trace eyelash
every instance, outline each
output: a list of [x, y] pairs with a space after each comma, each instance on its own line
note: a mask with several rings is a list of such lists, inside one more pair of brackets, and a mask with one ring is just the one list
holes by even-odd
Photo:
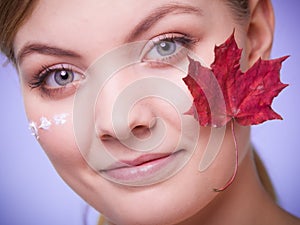
[[46, 87], [46, 81], [49, 76], [54, 73], [63, 71], [70, 72], [73, 74], [76, 73], [73, 68], [69, 65], [65, 66], [62, 63], [61, 65], [53, 66], [49, 66], [43, 65], [41, 68], [40, 72], [34, 75], [32, 79], [29, 83], [29, 87], [32, 89], [36, 89], [37, 88], [41, 90], [42, 95], [45, 95], [50, 98], [55, 98], [58, 96], [62, 96], [62, 97], [66, 95], [66, 93], [74, 92], [78, 88], [74, 85], [70, 86], [73, 82], [63, 86], [56, 88], [52, 88]]
[[[164, 34], [160, 36], [157, 37], [156, 40], [151, 41], [151, 45], [147, 48], [150, 49], [143, 55], [146, 55], [161, 42], [168, 42], [177, 43], [181, 44], [183, 48], [187, 49], [192, 50], [195, 45], [199, 40], [195, 38], [189, 36], [185, 34], [174, 33], [172, 34]], [[156, 66], [154, 65], [160, 66], [172, 63], [172, 60], [175, 60], [179, 58], [183, 54], [182, 50], [174, 54], [170, 55], [163, 58], [159, 60], [151, 60], [143, 59], [142, 62], [146, 62], [152, 64], [150, 65]]]
[[[73, 81], [65, 85], [60, 86], [55, 88], [47, 87], [46, 82], [49, 77], [57, 72], [65, 71], [74, 74], [76, 73], [70, 65], [64, 66], [66, 65], [60, 64], [62, 65], [50, 66], [43, 65], [39, 72], [33, 76], [32, 80], [29, 82], [29, 86], [32, 90], [38, 88], [42, 94], [50, 98], [62, 98], [75, 92], [77, 88], [76, 84], [73, 84], [77, 81]], [[160, 43], [167, 42], [179, 44], [184, 48], [188, 49], [192, 49], [193, 46], [198, 40], [187, 35], [176, 33], [171, 34], [163, 34], [155, 38], [150, 41], [150, 45], [144, 56], [148, 54], [152, 50]], [[170, 64], [173, 60], [177, 60], [181, 55], [182, 57], [183, 51], [181, 50], [173, 54], [165, 56], [158, 60], [152, 60], [142, 59], [142, 63], [143, 62], [149, 63], [152, 67], [161, 67]]]

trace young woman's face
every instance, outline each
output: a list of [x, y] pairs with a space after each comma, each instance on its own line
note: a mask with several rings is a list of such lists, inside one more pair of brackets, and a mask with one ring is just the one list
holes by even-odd
[[[246, 48], [246, 31], [234, 19], [232, 12], [223, 1], [189, 0], [174, 1], [164, 0], [149, 1], [145, 0], [107, 1], [90, 0], [86, 1], [74, 0], [40, 0], [34, 12], [18, 32], [14, 44], [27, 114], [32, 127], [36, 129], [38, 140], [62, 178], [81, 196], [109, 219], [118, 224], [170, 224], [178, 222], [196, 213], [214, 199], [217, 194], [211, 190], [223, 186], [231, 175], [234, 167], [234, 146], [229, 129], [199, 128], [197, 121], [191, 116], [184, 114], [191, 106], [193, 99], [182, 79], [187, 74], [188, 56], [196, 56], [206, 65], [210, 65], [214, 58], [214, 46], [224, 42], [234, 31], [240, 48]], [[247, 153], [249, 129], [238, 127], [237, 132], [241, 158]], [[242, 58], [242, 67], [247, 68], [247, 50]]]

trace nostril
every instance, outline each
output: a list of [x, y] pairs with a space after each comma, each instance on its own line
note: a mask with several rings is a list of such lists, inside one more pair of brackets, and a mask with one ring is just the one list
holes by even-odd
[[131, 132], [132, 132], [133, 135], [138, 138], [143, 139], [148, 138], [151, 134], [151, 130], [146, 126], [142, 125], [138, 125], [134, 127]]
[[118, 142], [127, 140], [131, 142], [136, 138], [141, 139], [147, 139], [151, 136], [153, 131], [156, 130], [156, 126], [159, 118], [153, 116], [151, 113], [136, 113], [138, 112], [130, 114], [135, 116], [128, 119], [130, 120], [124, 120], [118, 119], [112, 122], [106, 121], [101, 122], [97, 121], [96, 123], [95, 130], [96, 136], [102, 141], [109, 142], [113, 142], [118, 141]]
[[113, 139], [113, 137], [111, 135], [107, 134], [102, 134], [104, 135], [100, 135], [101, 142], [102, 141], [108, 141]]

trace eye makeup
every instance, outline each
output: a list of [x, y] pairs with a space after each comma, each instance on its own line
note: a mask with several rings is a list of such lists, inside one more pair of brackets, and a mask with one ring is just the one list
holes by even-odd
[[71, 95], [75, 92], [78, 87], [80, 81], [85, 80], [85, 76], [82, 72], [78, 72], [70, 65], [66, 64], [56, 64], [58, 65], [48, 66], [43, 65], [41, 71], [34, 75], [30, 82], [29, 80], [28, 86], [32, 89], [38, 89], [43, 97], [48, 97], [51, 99], [57, 99]]
[[64, 125], [67, 121], [67, 117], [70, 115], [67, 113], [63, 113], [61, 114], [57, 114], [52, 117], [53, 118], [41, 117], [38, 123], [34, 121], [30, 121], [28, 127], [31, 132], [31, 133], [38, 141], [39, 137], [39, 130], [48, 130], [54, 125], [59, 126]]
[[187, 50], [192, 50], [192, 48], [199, 41], [195, 38], [185, 34], [173, 33], [163, 34], [152, 39], [147, 43], [142, 53], [143, 57], [142, 62], [170, 63], [174, 63], [182, 57], [186, 56]]

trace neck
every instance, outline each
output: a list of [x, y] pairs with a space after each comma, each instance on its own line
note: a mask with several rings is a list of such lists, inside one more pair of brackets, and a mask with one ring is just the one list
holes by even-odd
[[221, 225], [226, 224], [237, 225], [244, 224], [242, 225], [269, 224], [283, 224], [282, 221], [287, 221], [286, 217], [290, 217], [280, 209], [265, 190], [258, 177], [251, 151], [250, 149], [248, 153], [240, 165], [237, 176], [233, 184], [224, 191], [219, 194], [216, 199], [195, 215], [187, 220], [177, 225]]

